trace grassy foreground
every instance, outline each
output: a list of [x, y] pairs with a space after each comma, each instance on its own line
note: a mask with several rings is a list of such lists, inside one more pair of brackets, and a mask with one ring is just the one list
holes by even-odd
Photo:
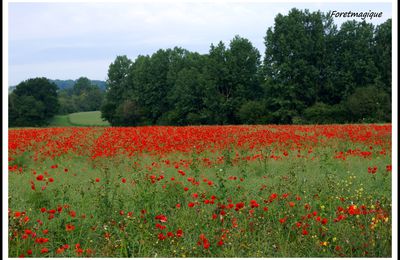
[[9, 256], [62, 257], [91, 256], [96, 257], [356, 257], [391, 257], [391, 126], [363, 125], [364, 126], [296, 126], [200, 127], [84, 128], [10, 130], [9, 197]]

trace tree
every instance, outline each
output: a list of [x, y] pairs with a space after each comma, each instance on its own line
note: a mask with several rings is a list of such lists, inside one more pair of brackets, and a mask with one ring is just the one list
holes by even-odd
[[9, 122], [10, 126], [39, 126], [46, 125], [48, 120], [58, 112], [59, 105], [57, 97], [57, 86], [45, 78], [35, 78], [24, 81], [17, 85], [15, 90], [9, 95]]
[[105, 102], [102, 106], [101, 110], [102, 114], [102, 118], [108, 121], [113, 125], [115, 120], [114, 116], [116, 112], [115, 111], [119, 104], [123, 102], [126, 98], [126, 94], [129, 88], [130, 81], [128, 77], [132, 63], [132, 61], [125, 56], [118, 56], [113, 63], [109, 66], [107, 83], [105, 99]]
[[365, 22], [357, 22], [353, 20], [343, 23], [336, 37], [336, 52], [335, 50], [336, 69], [334, 81], [336, 90], [341, 98], [343, 100], [352, 94], [356, 88], [363, 87], [374, 83], [378, 75], [378, 70], [374, 62], [374, 26]]
[[308, 10], [302, 11], [293, 8], [286, 17], [280, 14], [275, 19], [275, 23], [274, 28], [268, 28], [265, 40], [266, 49], [264, 62], [265, 90], [267, 97], [267, 102], [274, 115], [276, 122], [287, 123], [291, 123], [293, 117], [301, 114], [304, 109], [314, 104], [319, 98], [319, 94], [324, 92], [324, 87], [329, 84], [326, 74], [329, 69], [329, 58], [327, 48], [329, 45], [326, 40], [335, 32], [335, 27], [333, 26], [332, 19], [320, 12], [316, 12], [310, 13]]
[[392, 84], [392, 33], [391, 35], [392, 27], [392, 19], [388, 19], [385, 23], [377, 26], [375, 30], [375, 36], [374, 38], [376, 46], [374, 54], [375, 61], [375, 65], [378, 70], [378, 76], [377, 80], [383, 83], [382, 88], [391, 96]]
[[348, 112], [348, 116], [351, 122], [364, 122], [368, 123], [375, 122], [387, 122], [391, 120], [391, 115], [390, 96], [386, 93], [380, 90], [376, 87], [371, 85], [366, 87], [360, 87], [355, 90], [353, 94], [348, 97], [345, 102]]
[[72, 89], [73, 93], [74, 94], [79, 96], [80, 95], [84, 92], [87, 92], [92, 86], [91, 82], [88, 78], [84, 77], [80, 77], [76, 82], [74, 85]]
[[75, 112], [88, 111], [95, 111], [100, 110], [103, 102], [104, 96], [104, 91], [101, 90], [99, 86], [93, 84], [88, 78], [84, 77], [80, 77], [70, 89], [59, 90], [59, 101], [60, 105], [59, 114], [66, 114]]
[[252, 45], [250, 41], [239, 36], [235, 36], [231, 41], [228, 49], [221, 41], [217, 46], [211, 45], [208, 57], [209, 59], [206, 68], [206, 75], [208, 75], [209, 84], [214, 85], [214, 90], [210, 90], [208, 101], [211, 110], [216, 112], [217, 123], [224, 124], [236, 124], [240, 122], [237, 112], [242, 104], [247, 101], [258, 98], [262, 93], [259, 80], [260, 55], [257, 49]]

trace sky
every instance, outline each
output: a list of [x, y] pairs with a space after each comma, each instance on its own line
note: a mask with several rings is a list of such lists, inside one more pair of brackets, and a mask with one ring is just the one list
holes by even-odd
[[[273, 25], [275, 16], [279, 13], [287, 14], [291, 8], [305, 9], [327, 12], [335, 10], [339, 12], [351, 11], [356, 12], [383, 12], [382, 18], [367, 19], [367, 21], [377, 25], [392, 17], [392, 3], [386, 3], [302, 3], [242, 2], [190, 2], [164, 1], [166, 2], [106, 3], [21, 3], [8, 3], [8, 85], [15, 85], [26, 79], [37, 77], [46, 77], [52, 79], [76, 79], [82, 76], [98, 80], [106, 80], [108, 68], [118, 55], [126, 55], [133, 60], [139, 55], [150, 55], [159, 49], [172, 48], [176, 46], [201, 53], [208, 53], [211, 44], [223, 41], [226, 45], [236, 35], [249, 39], [262, 55], [265, 51], [264, 40], [267, 29]], [[334, 18], [334, 22], [339, 25], [347, 20], [346, 18]], [[361, 21], [361, 17], [355, 20]]]

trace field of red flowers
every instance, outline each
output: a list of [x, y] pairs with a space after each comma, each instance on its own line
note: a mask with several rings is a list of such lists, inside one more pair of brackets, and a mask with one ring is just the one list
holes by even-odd
[[391, 125], [266, 126], [198, 126], [194, 127], [70, 128], [9, 129], [8, 252], [10, 257], [353, 257], [390, 257], [392, 253]]

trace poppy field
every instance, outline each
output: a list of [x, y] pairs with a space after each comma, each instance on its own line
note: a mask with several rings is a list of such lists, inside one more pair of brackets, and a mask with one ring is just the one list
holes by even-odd
[[8, 196], [8, 257], [357, 257], [390, 257], [392, 253], [392, 165], [391, 124], [377, 125], [359, 125], [281, 126], [276, 125], [256, 126], [130, 127], [79, 127], [22, 129], [9, 129]]

